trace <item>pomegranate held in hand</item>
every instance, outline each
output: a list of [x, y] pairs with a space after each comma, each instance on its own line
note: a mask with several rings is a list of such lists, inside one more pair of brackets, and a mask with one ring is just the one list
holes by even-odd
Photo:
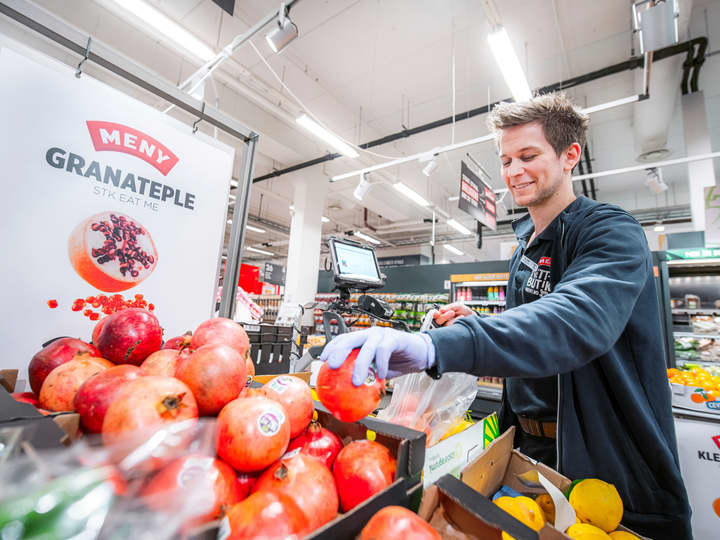
[[244, 356], [249, 348], [249, 339], [246, 332], [240, 324], [230, 319], [219, 317], [207, 320], [200, 324], [194, 333], [191, 340], [191, 348], [196, 349], [204, 345], [211, 344], [223, 344], [231, 347]]
[[338, 496], [332, 472], [320, 461], [297, 451], [289, 453], [278, 462], [267, 469], [259, 478], [253, 490], [255, 492], [266, 490], [281, 492], [292, 498], [308, 519], [310, 530], [314, 530], [330, 521], [337, 515], [338, 507]]
[[181, 351], [174, 349], [162, 349], [151, 354], [141, 363], [140, 368], [145, 375], [154, 375], [170, 377], [174, 377], [181, 358], [186, 356], [191, 352], [187, 349]]
[[332, 467], [337, 455], [343, 447], [342, 440], [334, 433], [327, 429], [322, 427], [317, 421], [311, 421], [306, 430], [295, 438], [291, 440], [288, 446], [288, 452], [299, 448], [301, 453], [314, 457], [322, 461], [328, 468]]
[[117, 393], [123, 385], [144, 375], [139, 368], [131, 365], [114, 365], [108, 369], [94, 375], [85, 381], [79, 389], [74, 399], [74, 409], [79, 414], [83, 429], [91, 433], [101, 433], [103, 422], [107, 410]]
[[153, 352], [160, 350], [162, 343], [162, 329], [157, 319], [150, 311], [139, 308], [129, 308], [109, 315], [98, 336], [97, 346], [103, 357], [117, 364], [128, 364], [139, 365]]
[[175, 377], [186, 383], [193, 393], [198, 405], [199, 413], [204, 416], [217, 414], [226, 404], [237, 398], [245, 386], [246, 382], [246, 371], [244, 358], [234, 349], [226, 345], [214, 344], [209, 344], [200, 347], [189, 354], [183, 356], [178, 364]]
[[217, 455], [240, 472], [253, 472], [262, 470], [270, 465], [285, 453], [290, 437], [290, 425], [283, 408], [279, 403], [264, 397], [249, 397], [234, 399], [222, 409], [217, 420]]
[[193, 516], [186, 527], [196, 526], [219, 518], [234, 505], [238, 503], [247, 496], [247, 492], [241, 494], [234, 470], [227, 464], [216, 458], [199, 455], [189, 455], [175, 460], [159, 471], [142, 490], [141, 496], [149, 507], [160, 512], [191, 512]]
[[39, 402], [42, 408], [52, 411], [74, 411], [74, 398], [79, 389], [85, 381], [94, 375], [112, 367], [113, 364], [103, 359], [87, 355], [78, 357], [55, 368], [46, 378], [39, 395]]
[[314, 405], [312, 391], [309, 385], [300, 378], [288, 375], [280, 375], [267, 382], [263, 387], [268, 397], [282, 404], [288, 416], [290, 424], [290, 437], [293, 438], [303, 432], [310, 422], [312, 418], [314, 410]]
[[342, 511], [347, 512], [367, 499], [391, 485], [395, 477], [396, 461], [386, 447], [376, 442], [367, 440], [358, 440], [350, 443], [343, 448], [338, 455], [333, 466], [333, 473], [335, 477]]
[[288, 495], [272, 491], [262, 491], [254, 493], [231, 509], [220, 527], [222, 533], [227, 526], [229, 533], [225, 540], [253, 540], [260, 539], [264, 540], [294, 538], [299, 539], [306, 535], [309, 530], [307, 519], [302, 511]]
[[32, 391], [37, 395], [39, 395], [44, 380], [53, 369], [62, 364], [71, 360], [79, 353], [87, 353], [94, 357], [100, 357], [101, 355], [97, 348], [79, 339], [65, 337], [56, 340], [46, 346], [33, 356], [28, 367], [29, 381]]
[[354, 422], [363, 418], [375, 410], [385, 392], [385, 379], [379, 379], [373, 366], [369, 367], [368, 375], [364, 383], [358, 387], [354, 386], [352, 382], [352, 375], [356, 359], [360, 349], [354, 349], [340, 367], [334, 371], [327, 364], [323, 364], [319, 371], [316, 384], [316, 391], [321, 402], [337, 419], [347, 422]]
[[442, 540], [440, 534], [431, 527], [429, 523], [413, 512], [401, 506], [389, 506], [381, 509], [371, 518], [362, 530], [358, 540]]
[[106, 443], [112, 442], [121, 436], [142, 430], [159, 429], [165, 424], [198, 418], [197, 404], [189, 388], [176, 378], [156, 376], [143, 376], [124, 385], [118, 392], [107, 410], [102, 429], [103, 439]]
[[189, 331], [181, 336], [174, 337], [169, 339], [163, 344], [162, 349], [171, 349], [182, 350], [190, 347], [190, 344], [192, 336], [192, 332]]
[[71, 264], [80, 277], [94, 287], [105, 292], [116, 292], [129, 289], [139, 284], [152, 273], [157, 263], [158, 255], [155, 245], [148, 231], [131, 217], [117, 212], [103, 212], [94, 215], [77, 225], [70, 235], [68, 249]]

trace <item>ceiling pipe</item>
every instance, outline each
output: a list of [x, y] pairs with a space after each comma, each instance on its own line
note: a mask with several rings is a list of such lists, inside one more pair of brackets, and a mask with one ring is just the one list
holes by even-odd
[[[361, 149], [365, 149], [379, 146], [460, 121], [469, 119], [489, 112], [500, 100], [487, 105], [476, 108], [412, 128], [407, 128], [395, 133], [358, 145]], [[644, 67], [645, 56], [635, 56], [623, 62], [616, 64], [585, 74], [536, 89], [535, 94], [543, 94], [566, 89], [597, 80], [611, 75]], [[340, 153], [332, 153], [282, 169], [271, 172], [253, 179], [254, 183], [266, 180], [342, 157]], [[707, 37], [699, 37], [682, 43], [654, 51], [653, 56], [654, 61], [660, 60], [684, 53], [701, 41], [707, 42]]]

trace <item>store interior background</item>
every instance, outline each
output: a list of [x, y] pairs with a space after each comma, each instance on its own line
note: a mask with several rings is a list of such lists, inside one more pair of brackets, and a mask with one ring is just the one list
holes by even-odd
[[[504, 189], [494, 144], [488, 142], [440, 155], [430, 177], [422, 173], [424, 165], [415, 161], [369, 175], [370, 189], [360, 202], [353, 196], [358, 177], [330, 183], [329, 177], [388, 160], [365, 152], [355, 159], [343, 157], [273, 177], [274, 173], [333, 152], [294, 121], [308, 109], [339, 136], [358, 144], [511, 97], [486, 41], [494, 20], [505, 26], [533, 89], [607, 67], [640, 54], [631, 23], [631, 3], [627, 0], [483, 0], [301, 0], [290, 12], [300, 34], [281, 54], [272, 53], [261, 32], [239, 50], [204, 85], [203, 99], [260, 133], [254, 173], [250, 210], [242, 262], [262, 268], [266, 261], [287, 267], [286, 297], [301, 303], [314, 299], [318, 273], [328, 255], [321, 239], [357, 230], [378, 239], [377, 256], [423, 255], [431, 262], [432, 211], [437, 215], [435, 264], [468, 263], [506, 258], [508, 243], [514, 239], [508, 222], [518, 216], [508, 195], [498, 207], [498, 230], [484, 230], [482, 248], [476, 247], [475, 221], [457, 208], [460, 163], [468, 153], [490, 173], [492, 188]], [[684, 53], [652, 64], [649, 100], [592, 114], [588, 144], [593, 172], [638, 165], [642, 153], [660, 151], [652, 161], [687, 156], [680, 87]], [[170, 81], [180, 83], [202, 65], [203, 59], [166, 39], [114, 0], [41, 0], [38, 4]], [[617, 204], [634, 214], [644, 227], [651, 250], [693, 246], [671, 246], [673, 235], [705, 229], [704, 217], [691, 215], [690, 198], [702, 187], [692, 186], [687, 163], [661, 169], [668, 190], [656, 195], [645, 186], [646, 171], [598, 178], [594, 182], [596, 200]], [[236, 1], [234, 16], [222, 12], [212, 0], [148, 0], [152, 5], [183, 26], [215, 53], [276, 6], [275, 0]], [[716, 0], [680, 0], [679, 41], [707, 35], [709, 41], [700, 75], [712, 151], [720, 148], [720, 4]], [[488, 134], [484, 114], [371, 148], [372, 152], [393, 158]], [[590, 106], [637, 94], [641, 89], [641, 68], [604, 77], [566, 90], [580, 106]], [[78, 58], [2, 19], [0, 31], [74, 66]], [[86, 72], [162, 110], [168, 105], [89, 63]], [[426, 208], [410, 201], [391, 186], [399, 180], [430, 202]], [[463, 235], [445, 223], [452, 217], [473, 232]], [[174, 108], [170, 113], [189, 125], [197, 120]], [[447, 243], [464, 253], [458, 256], [442, 248]], [[217, 132], [217, 138], [237, 147], [232, 138]], [[713, 161], [715, 177], [720, 179], [720, 160]], [[200, 130], [213, 136], [213, 128], [201, 122]], [[235, 197], [233, 188], [228, 205], [230, 218]], [[583, 194], [582, 184], [575, 182], [576, 194]], [[282, 86], [265, 61], [286, 86]]]

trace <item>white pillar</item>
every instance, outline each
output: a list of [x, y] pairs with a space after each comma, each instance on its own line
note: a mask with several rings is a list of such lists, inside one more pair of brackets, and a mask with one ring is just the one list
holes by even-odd
[[[329, 183], [327, 177], [319, 174], [313, 177], [308, 176], [296, 177], [290, 180], [294, 187], [294, 195], [293, 199], [294, 209], [291, 223], [285, 287], [285, 301], [299, 304], [303, 304], [314, 301], [317, 290], [317, 285], [322, 235], [322, 226], [321, 219], [324, 209]], [[308, 317], [314, 316], [311, 309]]]
[[[687, 157], [712, 152], [704, 96], [702, 90], [681, 96], [684, 128], [684, 135]], [[704, 188], [715, 185], [715, 178], [712, 159], [687, 163], [688, 171], [689, 193], [692, 221], [694, 229], [698, 231], [705, 230], [705, 211]]]

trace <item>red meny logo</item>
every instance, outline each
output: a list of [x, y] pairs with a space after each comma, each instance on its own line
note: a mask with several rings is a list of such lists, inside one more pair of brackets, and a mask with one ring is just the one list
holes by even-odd
[[96, 151], [114, 151], [126, 153], [144, 160], [166, 176], [180, 159], [164, 145], [152, 137], [136, 129], [118, 123], [99, 121], [86, 121], [93, 144]]
[[720, 435], [716, 435], [718, 436], [713, 436], [712, 439], [718, 447], [720, 450]]

